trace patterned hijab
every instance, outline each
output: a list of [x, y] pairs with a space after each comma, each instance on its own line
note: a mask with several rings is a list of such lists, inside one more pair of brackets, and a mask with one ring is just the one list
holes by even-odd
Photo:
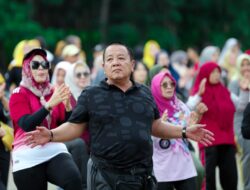
[[181, 103], [179, 99], [177, 98], [176, 93], [175, 91], [174, 94], [170, 99], [168, 99], [162, 96], [161, 87], [161, 83], [164, 78], [167, 77], [173, 81], [175, 85], [175, 89], [173, 90], [176, 90], [176, 82], [169, 72], [160, 72], [159, 74], [155, 75], [153, 79], [152, 78], [151, 88], [152, 94], [156, 102], [156, 103], [161, 116], [164, 112], [166, 109], [168, 112], [168, 117], [171, 118], [177, 112], [181, 110]]
[[34, 56], [38, 55], [42, 56], [45, 61], [47, 61], [46, 55], [41, 52], [37, 51], [33, 51], [35, 52], [28, 57], [23, 59], [22, 74], [22, 79], [20, 85], [28, 89], [37, 96], [41, 98], [52, 93], [52, 87], [50, 84], [49, 77], [49, 73], [46, 80], [44, 83], [37, 83], [34, 78], [31, 72], [30, 63]]

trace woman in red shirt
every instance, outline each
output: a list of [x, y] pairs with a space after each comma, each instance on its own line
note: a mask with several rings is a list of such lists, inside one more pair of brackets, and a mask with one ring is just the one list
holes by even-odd
[[36, 126], [44, 126], [50, 129], [56, 127], [67, 120], [71, 112], [70, 97], [70, 91], [64, 84], [54, 90], [49, 82], [49, 74], [50, 64], [47, 60], [46, 55], [46, 51], [42, 49], [34, 49], [27, 53], [23, 59], [22, 76], [22, 80], [19, 87], [14, 90], [12, 95], [10, 98], [10, 115], [13, 123], [14, 131], [14, 147], [12, 155], [13, 159], [13, 170], [14, 182], [19, 190], [47, 190], [47, 181], [65, 189], [81, 189], [81, 181], [80, 174], [71, 156], [68, 152], [64, 143], [54, 143], [50, 142], [32, 149], [29, 145], [25, 144], [25, 133], [36, 129]]

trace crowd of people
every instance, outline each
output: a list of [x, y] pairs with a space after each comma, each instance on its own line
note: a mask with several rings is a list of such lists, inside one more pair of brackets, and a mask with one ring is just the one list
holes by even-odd
[[[174, 190], [216, 190], [216, 168], [219, 168], [219, 183], [224, 190], [236, 190], [239, 182], [238, 176], [242, 176], [244, 190], [250, 190], [250, 147], [249, 97], [250, 83], [250, 50], [242, 50], [239, 41], [233, 37], [227, 40], [223, 48], [210, 45], [199, 51], [191, 46], [186, 50], [168, 51], [160, 47], [158, 42], [151, 40], [133, 50], [123, 44], [115, 43], [109, 45], [97, 44], [93, 49], [92, 61], [88, 61], [78, 36], [70, 35], [56, 44], [54, 54], [49, 50], [41, 37], [20, 41], [13, 50], [13, 60], [9, 63], [8, 72], [0, 74], [0, 121], [14, 128], [14, 140], [11, 153], [0, 140], [0, 189], [7, 189], [9, 167], [10, 163], [16, 187], [21, 190], [37, 189], [46, 190], [48, 181], [63, 189], [79, 189], [98, 190], [105, 189], [130, 190]], [[0, 131], [1, 139], [6, 133], [1, 126]], [[236, 153], [240, 158], [240, 163], [236, 163]]]

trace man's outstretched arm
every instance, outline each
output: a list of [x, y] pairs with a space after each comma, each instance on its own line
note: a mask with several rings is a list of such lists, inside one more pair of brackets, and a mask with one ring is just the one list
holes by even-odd
[[54, 129], [50, 130], [44, 127], [37, 127], [34, 131], [26, 133], [26, 143], [31, 145], [33, 147], [38, 145], [42, 145], [47, 143], [48, 142], [63, 142], [67, 141], [80, 137], [87, 125], [87, 123], [83, 123], [79, 124], [67, 122]]
[[161, 138], [166, 139], [177, 138], [181, 138], [185, 137], [193, 140], [203, 144], [206, 146], [209, 145], [214, 141], [213, 134], [212, 132], [208, 130], [203, 128], [205, 126], [202, 124], [193, 124], [185, 128], [182, 127], [184, 126], [176, 126], [170, 123], [164, 123], [160, 120], [162, 119], [158, 119], [153, 122], [152, 131], [152, 135]]

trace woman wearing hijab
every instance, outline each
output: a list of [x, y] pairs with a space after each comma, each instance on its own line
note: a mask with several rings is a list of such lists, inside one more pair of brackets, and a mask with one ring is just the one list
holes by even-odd
[[143, 63], [145, 63], [149, 70], [150, 69], [153, 67], [153, 66], [155, 62], [155, 58], [156, 54], [160, 51], [160, 46], [157, 41], [153, 40], [148, 40], [150, 41], [147, 41], [144, 47], [143, 52]]
[[[89, 68], [86, 64], [82, 63], [77, 63], [72, 66], [71, 66], [69, 70], [67, 70], [65, 78], [65, 84], [70, 87], [70, 90], [73, 96], [76, 101], [78, 100], [78, 98], [83, 90], [90, 85], [91, 81], [90, 69]], [[88, 130], [85, 130], [85, 131], [82, 136], [82, 137], [87, 144], [88, 146], [89, 144], [89, 135]]]
[[237, 75], [233, 78], [236, 78], [234, 80], [230, 82], [228, 87], [231, 93], [236, 94], [234, 95], [239, 96], [242, 94], [247, 94], [243, 97], [245, 97], [245, 101], [241, 104], [237, 104], [236, 109], [236, 111], [234, 117], [234, 129], [238, 145], [242, 151], [238, 151], [240, 152], [239, 156], [240, 156], [241, 163], [237, 165], [241, 168], [240, 171], [243, 171], [243, 177], [244, 189], [250, 189], [250, 175], [249, 171], [250, 165], [250, 141], [246, 139], [244, 139], [241, 133], [241, 125], [243, 117], [243, 113], [249, 99], [249, 95], [250, 75], [250, 56], [247, 54], [241, 54], [237, 59]]
[[[52, 78], [51, 83], [54, 87], [55, 88], [60, 86], [65, 83], [65, 81], [66, 73], [72, 68], [70, 67], [74, 67], [69, 62], [65, 61], [62, 61], [60, 62], [55, 66], [53, 74], [52, 73]], [[73, 96], [74, 95], [70, 96], [70, 103], [73, 108], [76, 104], [76, 101]]]
[[[70, 87], [70, 90], [75, 100], [78, 100], [78, 98], [83, 90], [90, 85], [91, 81], [90, 69], [89, 68], [86, 64], [82, 63], [76, 63], [67, 71], [65, 79], [65, 84]], [[81, 137], [82, 137], [87, 146], [89, 145], [89, 134], [88, 130], [85, 130]], [[86, 156], [85, 157], [85, 161], [87, 162]], [[84, 154], [85, 156], [86, 154], [86, 153]]]
[[[234, 38], [231, 38], [227, 40], [225, 45], [223, 49], [222, 50], [219, 60], [219, 65], [225, 70], [228, 82], [230, 82], [233, 78], [237, 71], [236, 67], [236, 63], [237, 57], [241, 54], [240, 45], [238, 40]], [[223, 75], [225, 75], [224, 73]]]
[[77, 63], [73, 65], [72, 65], [66, 73], [65, 82], [69, 87], [71, 92], [76, 100], [77, 100], [81, 93], [83, 89], [90, 85], [91, 79], [90, 70], [88, 66], [86, 64], [82, 63]]
[[22, 63], [25, 52], [26, 53], [32, 49], [40, 46], [40, 44], [38, 40], [34, 39], [30, 40], [23, 40], [18, 43], [15, 48], [13, 54], [13, 59], [9, 65], [6, 79], [7, 88], [10, 92], [11, 93], [13, 89], [19, 86], [22, 76]]
[[65, 78], [67, 70], [70, 68], [71, 64], [69, 62], [65, 61], [60, 61], [62, 62], [57, 63], [54, 69], [51, 81], [51, 84], [55, 86], [59, 86], [65, 82]]
[[225, 58], [227, 53], [233, 49], [235, 49], [235, 47], [238, 51], [238, 53], [240, 53], [239, 46], [239, 41], [235, 38], [231, 38], [227, 39], [222, 49], [218, 62], [221, 67], [224, 63], [225, 65]]
[[218, 47], [214, 46], [209, 46], [205, 47], [202, 51], [200, 55], [200, 61], [199, 66], [200, 68], [203, 64], [204, 66], [204, 63], [211, 61], [216, 62], [218, 61], [220, 51]]
[[[82, 85], [85, 87], [90, 84], [90, 79], [88, 79], [88, 81], [85, 85], [85, 79], [81, 79], [84, 77], [81, 77], [83, 64], [77, 63], [73, 64], [73, 65], [66, 61], [60, 61], [56, 66], [53, 73], [52, 80], [52, 84], [55, 86], [59, 86], [65, 83], [70, 89], [71, 94], [70, 98], [70, 102], [73, 108], [76, 104], [76, 102], [83, 88], [78, 87], [77, 84]], [[86, 188], [87, 184], [87, 168], [86, 168], [88, 157], [89, 159], [88, 147], [89, 139], [89, 135], [87, 131], [85, 131], [83, 136], [81, 137], [83, 138], [77, 138], [73, 140], [65, 142], [64, 143], [71, 154], [80, 172], [82, 178], [83, 188]], [[77, 67], [78, 71], [80, 68], [80, 78], [75, 77], [74, 72]], [[87, 72], [89, 78], [90, 73], [89, 75], [89, 69]]]
[[[158, 182], [158, 190], [170, 190], [174, 189], [181, 190], [192, 190], [196, 189], [196, 175], [197, 175], [194, 163], [190, 152], [188, 146], [188, 142], [183, 139], [172, 139], [170, 140], [153, 137], [153, 145], [154, 149], [153, 158], [153, 163], [155, 175]], [[154, 76], [152, 81], [151, 88], [152, 94], [154, 98], [161, 116], [162, 116], [164, 122], [170, 122], [177, 125], [181, 125], [185, 126], [189, 124], [187, 123], [193, 122], [194, 118], [191, 118], [189, 110], [185, 104], [177, 98], [176, 93], [176, 82], [169, 72], [162, 72]], [[202, 114], [207, 110], [203, 107], [199, 113]], [[164, 119], [167, 111], [167, 121]]]
[[[83, 187], [87, 189], [87, 164], [89, 157], [89, 133], [88, 129], [83, 132], [83, 133], [80, 138], [77, 138], [73, 140], [66, 142], [65, 143], [69, 151], [72, 155], [80, 171], [82, 177]], [[66, 72], [65, 80], [65, 84], [69, 87], [73, 97], [77, 101], [81, 93], [86, 87], [90, 85], [91, 76], [89, 67], [85, 64], [80, 62], [72, 65], [70, 65], [70, 67]]]
[[[221, 74], [221, 70], [218, 64], [214, 62], [207, 62], [201, 67], [196, 79], [193, 89], [192, 94], [194, 95], [199, 93], [200, 85], [203, 83], [205, 88], [198, 98], [199, 100], [196, 102], [202, 102], [208, 107], [208, 111], [204, 115], [199, 123], [206, 124], [206, 128], [214, 133], [215, 140], [212, 144], [205, 148], [202, 144], [199, 144], [199, 148], [201, 152], [202, 161], [205, 167], [206, 175], [206, 190], [215, 190], [216, 188], [215, 170], [218, 165], [219, 168], [220, 182], [223, 189], [228, 190], [237, 190], [237, 172], [235, 156], [235, 146], [234, 135], [233, 122], [235, 110], [235, 106], [231, 98], [230, 93], [224, 85], [220, 82]], [[237, 98], [234, 98], [235, 103]]]
[[[43, 190], [47, 190], [47, 181], [61, 187], [66, 190], [70, 190], [81, 189], [81, 181], [80, 174], [71, 156], [68, 152], [64, 143], [54, 143], [50, 142], [34, 148], [29, 145], [25, 144], [25, 134], [30, 131], [35, 130], [37, 126], [44, 126], [51, 129], [56, 127], [67, 120], [71, 112], [71, 107], [69, 101], [70, 91], [64, 84], [55, 89], [53, 89], [49, 82], [49, 74], [50, 64], [47, 60], [46, 55], [46, 51], [42, 49], [33, 49], [24, 56], [22, 67], [22, 80], [19, 87], [14, 90], [12, 95], [10, 98], [10, 114], [14, 128], [14, 139], [12, 156], [13, 158], [13, 170], [14, 182], [19, 190], [35, 190], [33, 189]], [[52, 133], [50, 138], [53, 138]]]

